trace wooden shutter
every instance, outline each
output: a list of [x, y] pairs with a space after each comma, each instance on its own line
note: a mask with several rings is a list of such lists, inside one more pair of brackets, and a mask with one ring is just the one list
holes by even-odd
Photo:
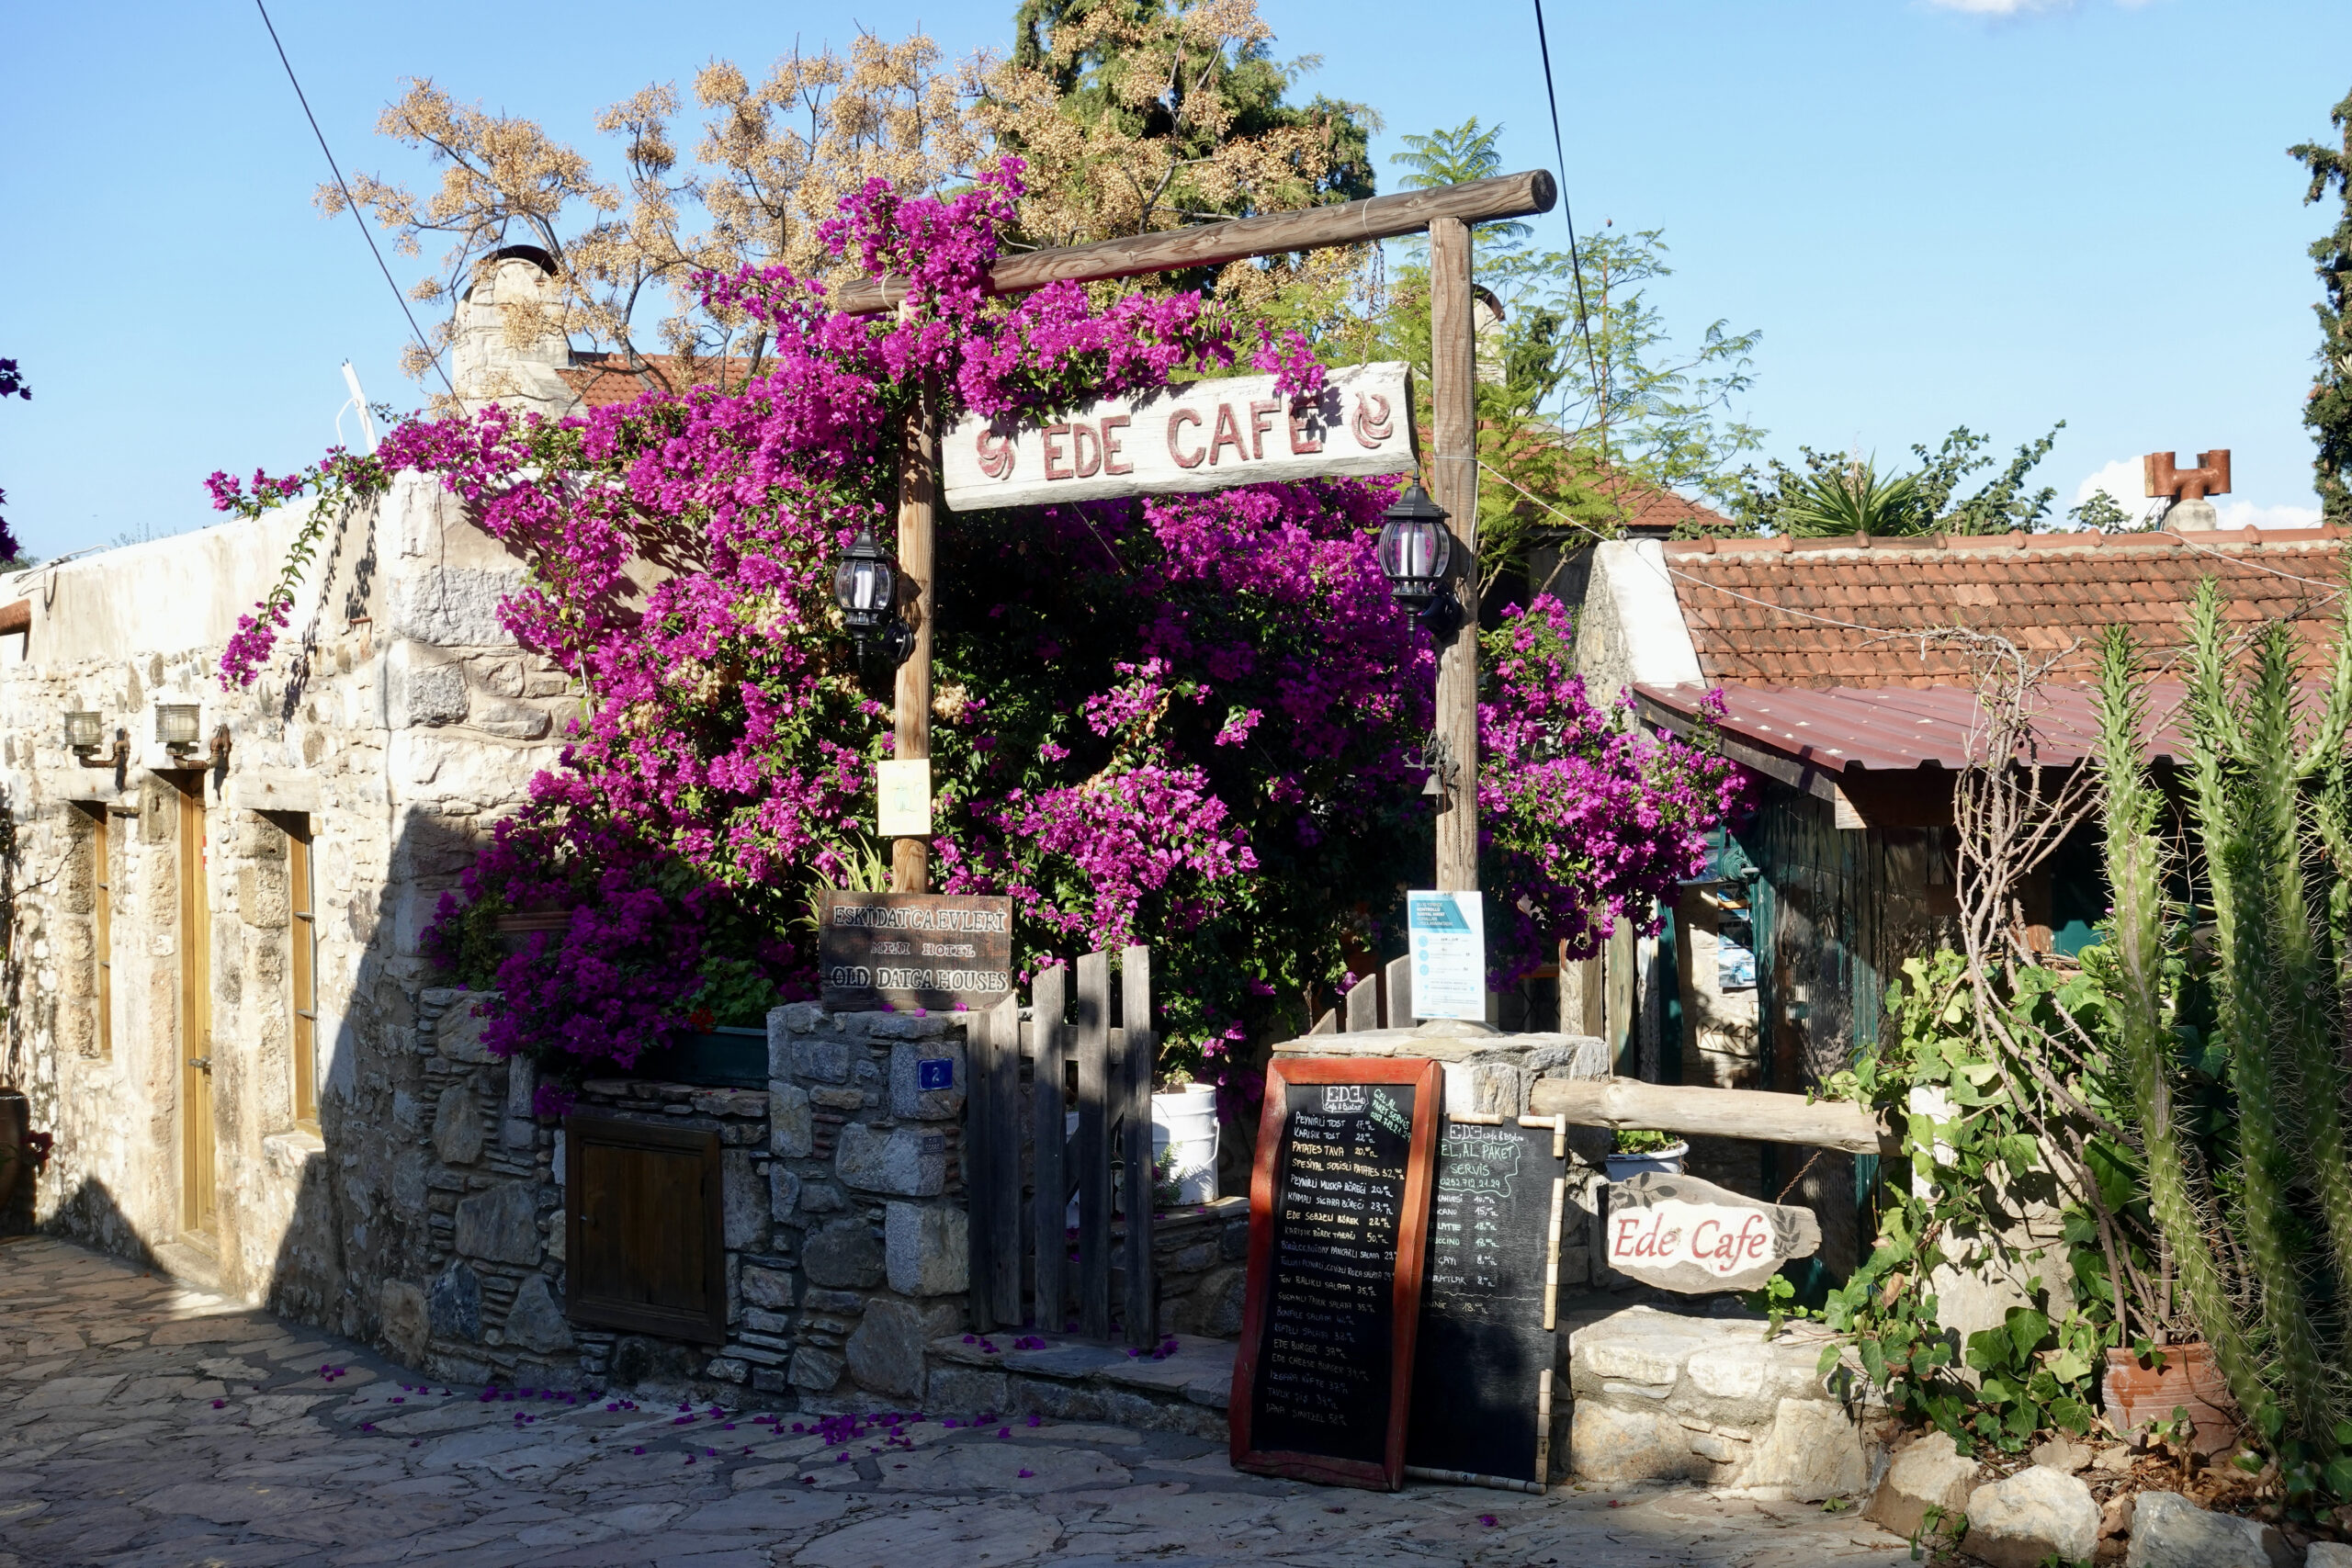
[[716, 1130], [676, 1127], [598, 1116], [572, 1116], [565, 1119], [568, 1246], [567, 1314], [579, 1325], [647, 1332], [715, 1345], [725, 1342], [727, 1314], [719, 1136]]

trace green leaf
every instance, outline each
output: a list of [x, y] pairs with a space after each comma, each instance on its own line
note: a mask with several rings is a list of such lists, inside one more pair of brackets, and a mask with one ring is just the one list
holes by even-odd
[[2016, 1359], [2022, 1364], [2050, 1333], [2049, 1319], [2041, 1312], [2030, 1308], [2018, 1307], [2009, 1309], [2007, 1320], [2007, 1332], [2015, 1348]]

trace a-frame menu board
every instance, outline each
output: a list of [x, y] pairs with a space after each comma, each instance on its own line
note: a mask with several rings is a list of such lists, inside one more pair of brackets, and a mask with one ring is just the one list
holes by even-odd
[[1442, 1066], [1425, 1059], [1277, 1059], [1269, 1068], [1251, 1191], [1250, 1242], [1244, 1320], [1230, 1399], [1231, 1461], [1236, 1468], [1308, 1480], [1392, 1490], [1401, 1484], [1426, 1247], [1426, 1227], [1442, 1094]]

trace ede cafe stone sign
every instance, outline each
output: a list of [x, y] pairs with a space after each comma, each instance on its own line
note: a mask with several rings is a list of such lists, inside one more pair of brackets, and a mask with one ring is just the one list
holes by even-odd
[[1821, 1244], [1817, 1217], [1808, 1209], [1754, 1201], [1691, 1177], [1652, 1172], [1608, 1186], [1606, 1257], [1609, 1266], [1641, 1282], [1686, 1294], [1741, 1291], [1759, 1288], [1788, 1260], [1813, 1255]]

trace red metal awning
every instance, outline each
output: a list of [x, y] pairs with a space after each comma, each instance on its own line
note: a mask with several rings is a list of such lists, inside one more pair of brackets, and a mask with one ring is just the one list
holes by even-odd
[[[1812, 772], [1836, 776], [1854, 771], [1961, 770], [1981, 756], [1985, 721], [1973, 689], [1960, 687], [1799, 687], [1731, 684], [1719, 688], [1726, 709], [1717, 727], [1736, 754], [1753, 748]], [[2097, 729], [2094, 688], [2080, 683], [2040, 687], [2033, 695], [2033, 752], [2018, 759], [2048, 766], [2073, 767], [2095, 748]], [[1693, 728], [1709, 687], [1644, 685], [1633, 688], [1644, 719], [1680, 734]], [[2152, 683], [2149, 743], [2156, 760], [2179, 761], [2186, 753], [2186, 740], [2174, 721], [2185, 692], [2179, 682]]]

